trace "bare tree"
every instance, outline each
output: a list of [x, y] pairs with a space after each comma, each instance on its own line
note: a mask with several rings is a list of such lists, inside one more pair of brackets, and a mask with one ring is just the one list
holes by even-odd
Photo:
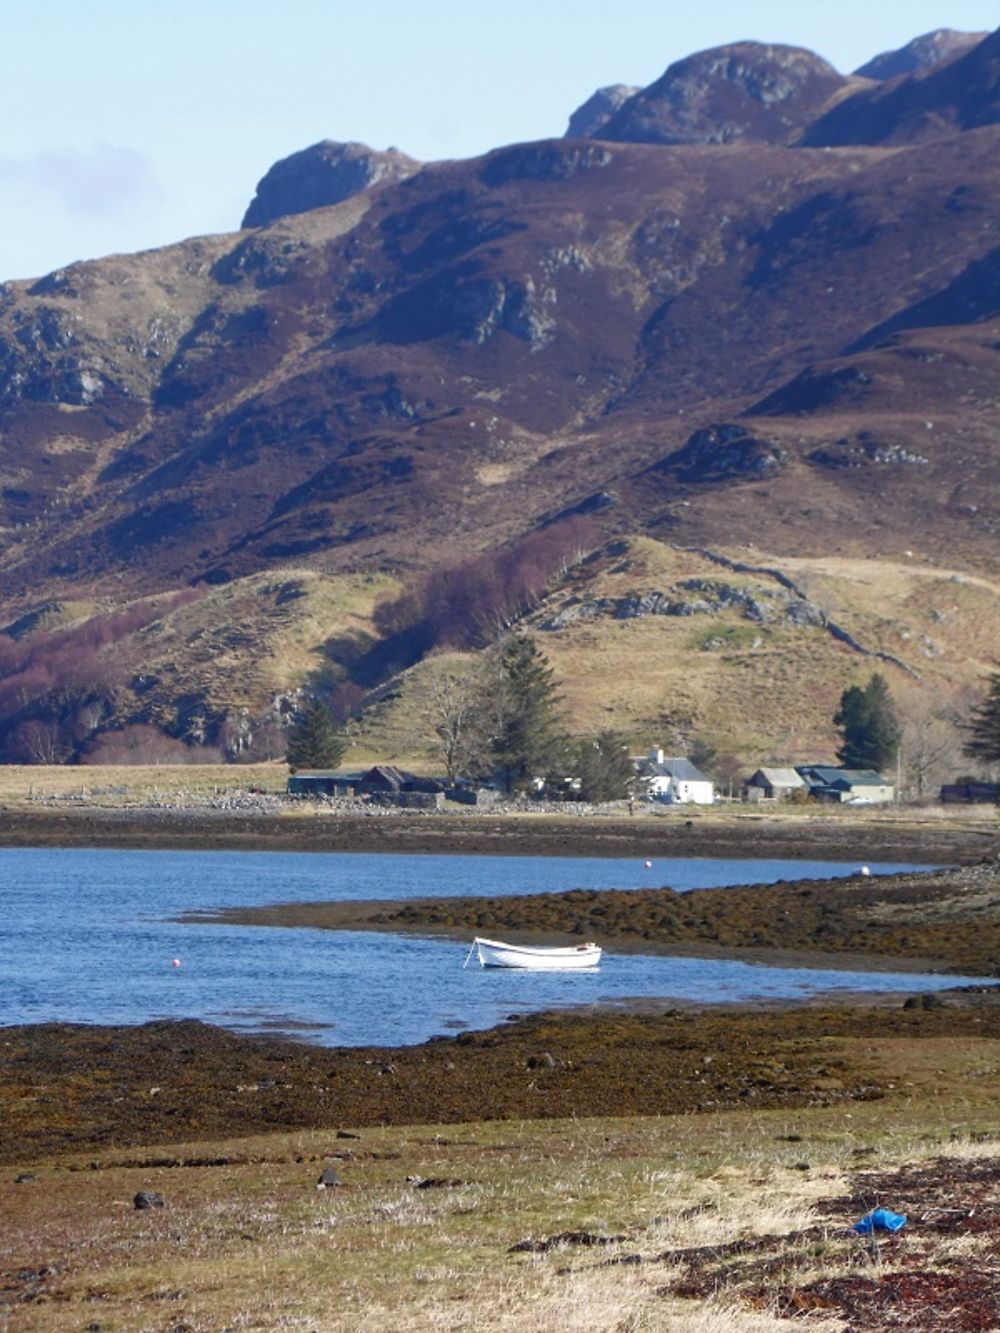
[[32, 719], [21, 723], [14, 732], [11, 749], [21, 761], [29, 764], [50, 765], [61, 764], [67, 757], [70, 747], [66, 742], [57, 723], [53, 721]]
[[923, 695], [911, 697], [907, 702], [901, 737], [901, 763], [904, 788], [914, 801], [922, 801], [952, 776], [960, 764], [962, 755], [961, 710], [955, 702], [943, 702]]
[[729, 799], [733, 799], [734, 791], [738, 792], [742, 784], [742, 779], [745, 767], [740, 758], [730, 751], [722, 751], [717, 756], [713, 765], [711, 775], [717, 787], [720, 791], [724, 789]]
[[223, 762], [221, 752], [213, 747], [191, 745], [170, 736], [147, 724], [132, 724], [120, 730], [106, 732], [97, 738], [80, 760], [83, 765], [137, 765], [146, 766], [209, 763]]
[[491, 688], [492, 675], [488, 662], [472, 664], [468, 670], [462, 671], [450, 668], [435, 675], [429, 688], [429, 715], [437, 740], [437, 748], [449, 780], [454, 781], [461, 776], [480, 776], [488, 770], [492, 743], [497, 733], [497, 706], [496, 691]]

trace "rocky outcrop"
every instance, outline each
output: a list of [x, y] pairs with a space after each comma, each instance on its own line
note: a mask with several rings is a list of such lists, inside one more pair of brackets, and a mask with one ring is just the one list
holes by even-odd
[[556, 322], [552, 307], [555, 300], [554, 289], [539, 286], [529, 274], [521, 280], [481, 274], [473, 270], [458, 269], [446, 272], [390, 303], [382, 313], [379, 323], [380, 336], [388, 342], [406, 344], [428, 341], [441, 337], [453, 337], [480, 347], [502, 331], [525, 343], [534, 351], [539, 350], [554, 338]]
[[421, 164], [394, 148], [381, 152], [359, 143], [342, 143], [326, 140], [291, 155], [273, 165], [258, 184], [256, 193], [242, 221], [242, 228], [261, 227], [279, 218], [337, 204], [380, 183], [400, 180], [418, 171]]
[[[781, 587], [789, 590], [801, 602], [812, 605], [804, 590], [789, 576], [775, 567], [759, 566], [736, 560], [708, 548], [689, 548], [711, 562], [734, 572], [766, 576], [775, 580]], [[858, 641], [854, 635], [820, 611], [823, 626], [833, 638], [861, 656], [890, 663], [915, 679], [920, 679], [919, 673], [901, 659], [892, 654], [876, 649], [870, 649]]]
[[607, 166], [614, 159], [611, 150], [596, 145], [576, 146], [554, 142], [523, 145], [508, 149], [502, 149], [488, 156], [481, 174], [484, 182], [493, 187], [499, 187], [514, 181], [529, 180], [552, 182], [566, 180], [578, 174]]
[[827, 618], [819, 607], [797, 592], [760, 586], [735, 585], [711, 579], [693, 578], [679, 581], [670, 592], [655, 590], [631, 593], [619, 598], [580, 599], [572, 598], [540, 626], [543, 630], [556, 631], [576, 622], [608, 617], [624, 621], [651, 616], [691, 617], [702, 615], [716, 616], [728, 611], [736, 611], [745, 619], [758, 624], [786, 623], [799, 627], [827, 628]]
[[846, 81], [830, 64], [805, 49], [743, 41], [706, 51], [672, 64], [660, 79], [626, 102], [601, 129], [601, 138], [629, 142], [672, 144], [720, 144], [747, 141], [782, 144], [794, 141], [830, 98], [844, 86]]
[[787, 416], [806, 415], [823, 411], [838, 411], [858, 407], [874, 382], [874, 371], [863, 365], [849, 363], [840, 365], [811, 367], [803, 371], [792, 380], [747, 410], [746, 416]]
[[944, 28], [922, 35], [898, 49], [881, 53], [856, 70], [856, 75], [883, 81], [932, 67], [966, 52], [983, 40], [988, 34], [984, 32], [971, 33]]
[[871, 431], [862, 430], [854, 437], [842, 437], [836, 440], [833, 445], [814, 449], [807, 456], [808, 462], [830, 469], [859, 468], [873, 465], [926, 465], [930, 462], [927, 457], [897, 443], [879, 440]]
[[774, 442], [756, 437], [744, 426], [729, 423], [710, 426], [696, 431], [681, 448], [655, 464], [653, 471], [670, 473], [679, 481], [690, 484], [758, 478], [772, 474], [785, 460], [785, 452]]
[[640, 91], [638, 87], [621, 84], [614, 84], [599, 89], [570, 115], [566, 138], [599, 138], [605, 125], [627, 100]]

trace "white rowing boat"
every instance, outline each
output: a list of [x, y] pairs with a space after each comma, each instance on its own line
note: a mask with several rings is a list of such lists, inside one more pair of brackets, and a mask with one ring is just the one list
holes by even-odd
[[476, 937], [473, 942], [481, 966], [545, 970], [572, 970], [598, 967], [603, 950], [594, 943], [565, 947], [518, 946], [487, 939]]

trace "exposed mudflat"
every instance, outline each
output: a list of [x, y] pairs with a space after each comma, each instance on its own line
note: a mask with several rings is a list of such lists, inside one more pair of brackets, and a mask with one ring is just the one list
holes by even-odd
[[497, 1029], [440, 1038], [409, 1048], [313, 1048], [296, 1042], [245, 1038], [197, 1022], [153, 1023], [139, 1027], [105, 1028], [56, 1024], [0, 1029], [0, 1161], [25, 1161], [56, 1152], [239, 1136], [289, 1128], [468, 1122], [502, 1119], [666, 1114], [735, 1108], [822, 1105], [879, 1099], [887, 1076], [868, 1043], [879, 1038], [1000, 1038], [1000, 997], [996, 990], [950, 991], [942, 998], [848, 1006], [688, 1009], [660, 1005], [658, 1013], [542, 1014], [515, 1019]]
[[998, 824], [988, 811], [980, 818], [952, 822], [902, 818], [873, 811], [810, 815], [704, 812], [597, 816], [521, 814], [490, 816], [475, 814], [382, 812], [365, 815], [338, 813], [320, 805], [313, 812], [215, 812], [202, 809], [125, 809], [83, 805], [73, 809], [33, 808], [19, 805], [0, 810], [0, 846], [101, 846], [105, 847], [604, 856], [707, 856], [958, 863], [996, 854]]

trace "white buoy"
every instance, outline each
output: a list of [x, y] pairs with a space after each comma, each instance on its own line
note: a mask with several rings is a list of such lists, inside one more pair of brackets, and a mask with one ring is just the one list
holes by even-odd
[[650, 869], [652, 868], [652, 861], [647, 859], [644, 863], [645, 868]]
[[856, 874], [862, 877], [868, 877], [872, 874], [870, 869], [867, 865], [863, 865], [857, 870]]
[[181, 960], [175, 957], [172, 961], [172, 967], [176, 969], [181, 967]]

